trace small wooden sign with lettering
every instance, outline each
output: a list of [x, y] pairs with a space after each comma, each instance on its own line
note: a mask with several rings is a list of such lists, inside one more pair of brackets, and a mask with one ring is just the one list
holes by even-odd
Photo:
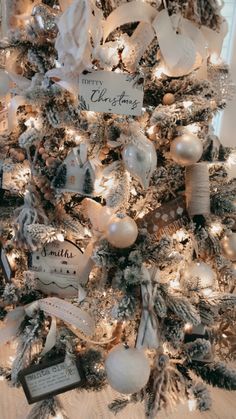
[[83, 372], [78, 359], [68, 365], [63, 358], [52, 362], [44, 363], [27, 368], [23, 370], [19, 373], [19, 378], [29, 404], [31, 404], [47, 398], [57, 394], [63, 393], [78, 387], [83, 383]]
[[80, 102], [79, 106], [81, 110], [128, 115], [141, 115], [143, 103], [143, 85], [144, 79], [140, 75], [136, 75], [124, 73], [120, 73], [105, 71], [96, 71], [91, 73], [82, 74], [79, 81], [79, 98]]
[[82, 251], [75, 244], [68, 240], [61, 241], [55, 241], [47, 245], [42, 249], [31, 253], [29, 259], [29, 269], [35, 272], [36, 284], [38, 289], [47, 294], [55, 294], [63, 298], [70, 298], [78, 295], [78, 284], [82, 284], [85, 283], [79, 279], [79, 268], [83, 262], [84, 257]]

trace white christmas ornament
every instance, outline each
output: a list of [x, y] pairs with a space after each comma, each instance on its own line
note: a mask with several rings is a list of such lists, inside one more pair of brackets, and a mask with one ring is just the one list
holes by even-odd
[[210, 288], [210, 287], [214, 286], [216, 279], [216, 274], [210, 266], [204, 262], [191, 262], [187, 267], [183, 275], [183, 278], [184, 282], [186, 281], [190, 282], [196, 280], [198, 283], [198, 287], [202, 289]]
[[197, 163], [201, 157], [203, 152], [203, 148], [201, 140], [196, 136], [190, 133], [185, 133], [182, 135], [177, 137], [171, 142], [170, 151], [171, 156], [174, 161], [178, 164], [188, 166]]
[[122, 154], [123, 159], [126, 168], [130, 173], [133, 176], [138, 180], [144, 189], [148, 187], [152, 175], [156, 167], [157, 163], [157, 157], [155, 148], [152, 142], [143, 136], [134, 144], [127, 144], [124, 148]]
[[0, 70], [0, 98], [2, 98], [7, 95], [8, 91], [9, 93], [10, 85], [10, 80], [9, 76], [7, 72], [3, 70]]
[[105, 364], [106, 372], [108, 381], [112, 388], [117, 391], [124, 394], [132, 394], [137, 392], [141, 390], [147, 383], [149, 378], [150, 372], [150, 367], [148, 359], [145, 355], [143, 351], [138, 349], [132, 348], [127, 348], [123, 345], [119, 345], [114, 348], [111, 351], [108, 355]]
[[235, 262], [236, 260], [236, 232], [235, 234], [234, 232], [229, 235], [224, 237], [222, 240], [222, 246], [224, 253], [230, 260]]
[[105, 233], [106, 238], [110, 244], [117, 248], [126, 248], [134, 244], [137, 238], [138, 234], [138, 230], [137, 225], [134, 220], [130, 217], [124, 214], [118, 214], [111, 217], [107, 225]]

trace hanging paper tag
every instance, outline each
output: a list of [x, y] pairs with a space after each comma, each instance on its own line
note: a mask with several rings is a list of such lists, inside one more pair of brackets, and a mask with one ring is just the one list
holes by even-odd
[[85, 110], [89, 111], [128, 115], [140, 115], [142, 110], [143, 98], [143, 77], [139, 75], [122, 74], [118, 73], [102, 71], [97, 71], [80, 76], [79, 87], [79, 98], [80, 102], [79, 106], [81, 110]]

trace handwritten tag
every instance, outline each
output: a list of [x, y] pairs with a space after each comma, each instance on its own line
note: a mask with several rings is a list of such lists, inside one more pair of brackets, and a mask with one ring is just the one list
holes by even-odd
[[80, 102], [79, 106], [81, 110], [128, 115], [140, 115], [142, 110], [143, 98], [143, 84], [144, 80], [142, 76], [138, 75], [132, 75], [128, 74], [103, 71], [97, 71], [80, 76], [79, 87], [79, 98]]
[[65, 298], [70, 298], [78, 295], [79, 285], [85, 282], [79, 279], [79, 267], [83, 264], [84, 256], [80, 249], [73, 243], [65, 239], [63, 242], [55, 241], [45, 246], [42, 250], [36, 251], [31, 253], [29, 261], [29, 266], [30, 270], [35, 272], [36, 284], [37, 288], [46, 294], [55, 294]]
[[29, 404], [42, 400], [54, 395], [62, 393], [80, 386], [82, 383], [82, 372], [78, 360], [67, 365], [62, 359], [45, 364], [41, 364], [25, 369], [19, 373], [19, 378], [23, 388]]

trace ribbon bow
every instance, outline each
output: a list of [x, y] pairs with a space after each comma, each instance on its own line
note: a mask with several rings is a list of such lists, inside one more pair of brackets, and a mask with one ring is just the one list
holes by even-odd
[[155, 349], [159, 347], [158, 328], [158, 321], [154, 309], [154, 299], [156, 292], [156, 286], [153, 287], [152, 282], [151, 276], [149, 270], [143, 266], [142, 269], [143, 277], [143, 281], [141, 285], [142, 299], [143, 309], [137, 337], [136, 346], [138, 349], [143, 348], [151, 348]]
[[54, 297], [48, 297], [50, 298], [41, 299], [25, 307], [18, 307], [13, 310], [6, 316], [5, 325], [0, 331], [0, 344], [3, 344], [16, 337], [20, 326], [26, 314], [27, 315], [32, 318], [36, 310], [41, 310], [46, 314], [52, 317], [51, 327], [47, 337], [44, 349], [42, 354], [44, 354], [50, 350], [56, 343], [56, 318], [57, 318], [81, 330], [86, 335], [90, 336], [94, 334], [95, 326], [94, 320], [88, 313], [61, 299]]

